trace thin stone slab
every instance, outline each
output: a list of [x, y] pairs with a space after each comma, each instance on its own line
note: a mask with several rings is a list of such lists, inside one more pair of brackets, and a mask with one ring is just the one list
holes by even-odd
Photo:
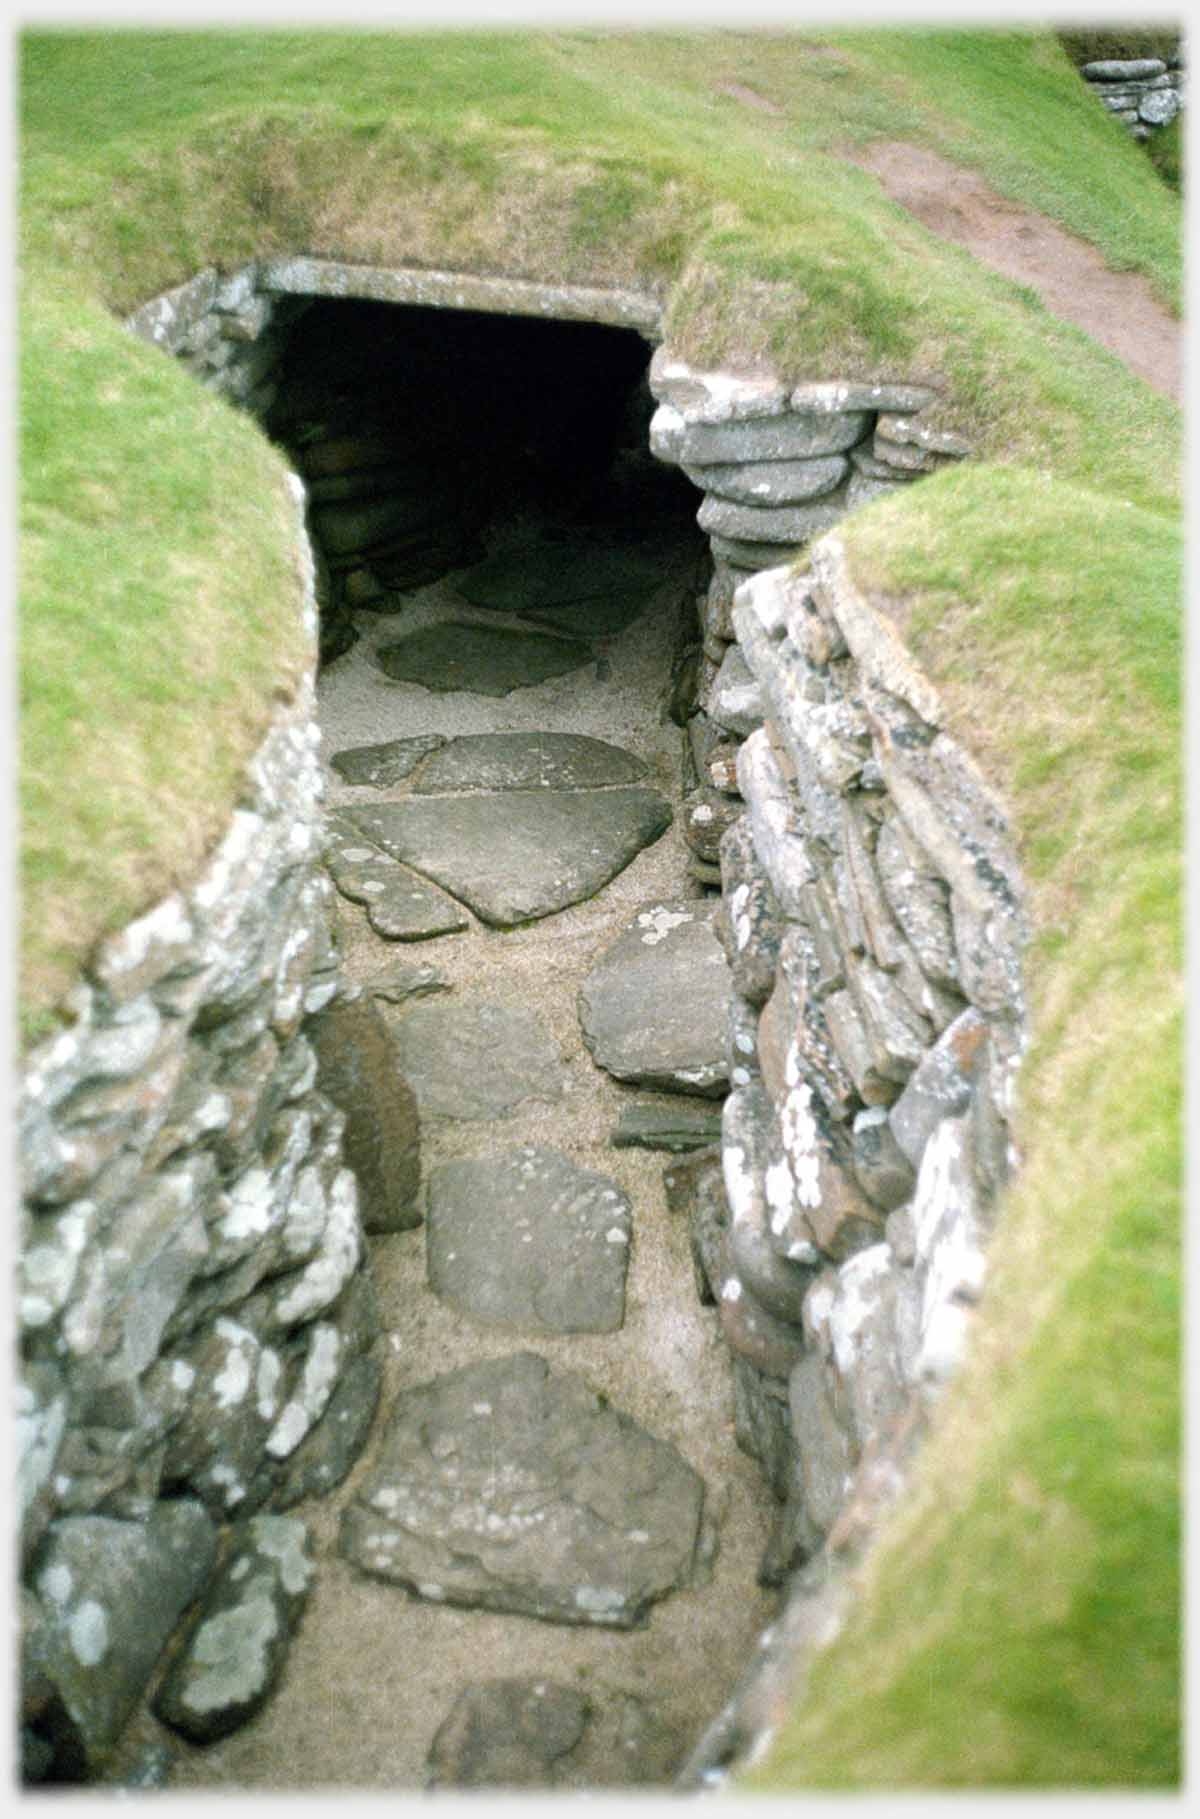
[[624, 1691], [585, 1694], [576, 1688], [542, 1678], [530, 1677], [476, 1681], [464, 1687], [436, 1734], [429, 1752], [426, 1787], [499, 1790], [524, 1788], [582, 1792], [601, 1787], [666, 1787], [686, 1747], [686, 1738], [667, 1727], [638, 1696]]
[[685, 1153], [721, 1141], [721, 1112], [704, 1107], [688, 1106], [677, 1107], [643, 1102], [624, 1106], [609, 1141], [614, 1148], [637, 1147], [673, 1153]]
[[564, 1093], [565, 1074], [560, 1051], [530, 1010], [507, 1008], [489, 1001], [446, 1003], [416, 1001], [390, 1020], [397, 1066], [416, 1093], [421, 1114], [475, 1120], [509, 1116], [525, 1098], [554, 1102]]
[[541, 544], [495, 555], [455, 579], [456, 590], [472, 604], [486, 609], [521, 614], [540, 613], [580, 602], [624, 599], [641, 594], [639, 609], [662, 576], [664, 563], [651, 552], [608, 544], [574, 542]]
[[629, 926], [588, 975], [579, 994], [579, 1013], [585, 1042], [596, 1063], [619, 1079], [664, 1090], [719, 1097], [728, 1085], [726, 1030], [731, 989], [727, 962], [713, 925], [720, 904], [702, 899], [644, 904]]
[[655, 1438], [573, 1374], [552, 1372], [544, 1357], [525, 1351], [458, 1369], [401, 1393], [382, 1441], [375, 1470], [343, 1515], [339, 1550], [362, 1572], [406, 1587], [425, 1599], [566, 1623], [628, 1628], [640, 1623], [651, 1604], [691, 1581], [701, 1547], [704, 1483], [673, 1446]]
[[349, 784], [388, 788], [407, 778], [421, 761], [447, 743], [444, 735], [428, 734], [346, 749], [332, 755], [330, 761], [336, 772]]
[[540, 790], [500, 791], [477, 795], [417, 797], [398, 803], [346, 810], [347, 817], [369, 840], [437, 882], [491, 926], [508, 927], [535, 920], [594, 895], [670, 825], [673, 814], [665, 797], [644, 786], [598, 791]]
[[636, 756], [601, 740], [578, 734], [542, 732], [504, 732], [462, 736], [452, 741], [424, 766], [412, 789], [415, 795], [481, 790], [580, 789], [620, 786], [640, 782], [648, 767]]
[[347, 900], [365, 906], [371, 927], [382, 939], [407, 941], [426, 939], [468, 928], [469, 922], [460, 905], [373, 844], [365, 844], [356, 823], [343, 816], [329, 816], [330, 839], [324, 860], [337, 889]]
[[577, 641], [498, 627], [451, 622], [425, 627], [375, 652], [379, 668], [392, 680], [414, 683], [434, 692], [464, 692], [502, 698], [520, 687], [534, 686], [587, 664], [595, 657], [591, 647]]
[[618, 1185], [605, 1175], [579, 1168], [557, 1150], [527, 1146], [501, 1155], [450, 1160], [434, 1170], [429, 1181], [426, 1249], [429, 1286], [441, 1297], [482, 1318], [552, 1332], [616, 1332], [622, 1325], [632, 1222], [630, 1202]]
[[426, 997], [452, 990], [450, 982], [440, 970], [432, 965], [406, 961], [396, 961], [372, 976], [365, 988], [370, 996], [398, 1005], [412, 998]]

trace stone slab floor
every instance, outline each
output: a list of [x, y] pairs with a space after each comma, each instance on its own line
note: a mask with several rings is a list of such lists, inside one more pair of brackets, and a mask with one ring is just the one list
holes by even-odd
[[[504, 1116], [422, 1120], [423, 1180], [450, 1158], [480, 1158], [521, 1145], [548, 1146], [615, 1181], [632, 1205], [632, 1241], [623, 1326], [616, 1332], [562, 1334], [489, 1323], [442, 1300], [426, 1286], [426, 1226], [369, 1238], [385, 1337], [385, 1387], [369, 1442], [347, 1480], [330, 1496], [295, 1508], [309, 1526], [318, 1562], [317, 1581], [277, 1693], [257, 1720], [217, 1745], [182, 1749], [170, 1787], [185, 1791], [416, 1790], [425, 1784], [430, 1747], [464, 1687], [478, 1680], [527, 1677], [575, 1690], [608, 1711], [632, 1694], [685, 1755], [753, 1652], [775, 1600], [754, 1583], [773, 1508], [759, 1468], [735, 1446], [729, 1357], [718, 1335], [716, 1311], [697, 1302], [686, 1230], [669, 1215], [661, 1182], [667, 1154], [610, 1146], [621, 1111], [647, 1094], [608, 1077], [586, 1053], [576, 997], [583, 979], [647, 900], [695, 896], [679, 825], [681, 733], [663, 714], [662, 701], [679, 622], [678, 602], [692, 590], [692, 558], [685, 553], [641, 618], [599, 642], [586, 667], [498, 697], [392, 681], [376, 666], [374, 651], [409, 632], [447, 619], [517, 625], [509, 616], [473, 609], [448, 577], [408, 596], [401, 615], [360, 614], [361, 640], [323, 672], [319, 692], [331, 807], [379, 805], [379, 789], [345, 783], [327, 761], [347, 748], [423, 734], [541, 731], [587, 734], [633, 751], [648, 766], [645, 782], [672, 801], [677, 822], [593, 897], [526, 926], [504, 931], [481, 923], [417, 942], [386, 942], [372, 930], [364, 908], [335, 899], [346, 974], [362, 984], [396, 959], [435, 964], [452, 988], [423, 1006], [484, 1000], [535, 1013], [563, 1056], [565, 1089], [556, 1103], [527, 1098]], [[370, 1477], [398, 1394], [460, 1366], [522, 1350], [538, 1352], [554, 1369], [576, 1372], [657, 1438], [671, 1442], [704, 1481], [720, 1544], [710, 1576], [653, 1604], [644, 1626], [623, 1631], [435, 1604], [358, 1570], [338, 1552], [340, 1515]], [[674, 1096], [663, 1103], [695, 1108], [706, 1102]], [[404, 1011], [377, 1000], [389, 1021]]]

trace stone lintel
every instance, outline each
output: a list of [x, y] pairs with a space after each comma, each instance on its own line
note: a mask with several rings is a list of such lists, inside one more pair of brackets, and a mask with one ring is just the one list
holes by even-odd
[[653, 296], [622, 289], [540, 283], [512, 278], [407, 268], [383, 268], [305, 257], [287, 257], [264, 261], [259, 274], [260, 289], [278, 294], [367, 299], [385, 302], [497, 314], [589, 322], [631, 328], [657, 338], [661, 324], [661, 307]]

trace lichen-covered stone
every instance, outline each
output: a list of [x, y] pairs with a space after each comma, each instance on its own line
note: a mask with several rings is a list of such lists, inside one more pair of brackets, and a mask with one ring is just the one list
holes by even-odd
[[730, 988], [727, 964], [713, 927], [716, 907], [696, 899], [644, 904], [629, 927], [589, 972], [579, 992], [579, 1011], [585, 1044], [596, 1063], [619, 1079], [646, 1086], [710, 1097], [721, 1096], [728, 1078], [726, 1034]]
[[258, 1515], [234, 1531], [231, 1550], [208, 1591], [193, 1626], [156, 1695], [153, 1706], [158, 1716], [193, 1743], [209, 1743], [232, 1732], [250, 1719], [268, 1700], [282, 1673], [290, 1638], [301, 1617], [315, 1571], [304, 1523], [278, 1515]]
[[406, 1586], [424, 1599], [538, 1617], [553, 1622], [627, 1628], [641, 1621], [650, 1604], [690, 1581], [701, 1537], [704, 1485], [673, 1447], [656, 1439], [570, 1374], [551, 1372], [544, 1358], [524, 1352], [457, 1369], [400, 1394], [372, 1472], [344, 1513], [340, 1549], [363, 1573]]
[[968, 1105], [980, 1070], [986, 1065], [989, 1040], [988, 1025], [976, 1008], [968, 1007], [925, 1054], [890, 1111], [889, 1120], [894, 1138], [914, 1169], [919, 1167], [926, 1144], [941, 1119], [960, 1114]]
[[63, 1726], [72, 1733], [80, 1758], [92, 1768], [100, 1766], [141, 1696], [179, 1616], [207, 1581], [216, 1558], [216, 1531], [199, 1503], [181, 1500], [158, 1505], [145, 1522], [126, 1522], [98, 1516], [71, 1516], [54, 1523], [38, 1563], [37, 1587], [45, 1615], [45, 1669], [61, 1704]]
[[749, 819], [744, 810], [722, 836], [719, 849], [725, 911], [717, 926], [724, 945], [734, 990], [751, 1005], [764, 1005], [773, 988], [785, 922], [769, 878], [757, 858]]

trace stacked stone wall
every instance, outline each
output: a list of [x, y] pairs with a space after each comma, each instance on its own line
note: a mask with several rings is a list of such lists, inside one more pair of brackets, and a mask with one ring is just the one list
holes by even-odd
[[890, 618], [853, 585], [836, 522], [856, 505], [968, 454], [966, 442], [936, 428], [936, 391], [920, 384], [808, 384], [788, 391], [769, 374], [700, 373], [661, 348], [651, 366], [654, 453], [681, 466], [705, 496], [697, 518], [710, 537], [715, 573], [699, 608], [703, 658], [686, 748], [696, 781], [685, 810], [688, 843], [710, 860], [733, 987], [721, 1144], [667, 1170], [670, 1202], [689, 1211], [698, 1292], [716, 1307], [731, 1355], [736, 1439], [761, 1465], [779, 1506], [759, 1578], [785, 1588], [784, 1606], [734, 1697], [709, 1728], [681, 1773], [680, 1787], [709, 1785], [763, 1748], [792, 1696], [804, 1659], [836, 1630], [846, 1603], [846, 1564], [865, 1544], [899, 1487], [934, 1400], [958, 1367], [986, 1274], [986, 1244], [1015, 1155], [1009, 1122], [1025, 1031], [1020, 955], [1027, 936], [1022, 880], [1002, 804], [947, 726], [943, 704]]
[[[224, 838], [201, 877], [98, 946], [63, 1008], [72, 1021], [28, 1058], [18, 1093], [18, 1154], [22, 1190], [16, 1299], [19, 1344], [17, 1437], [25, 1773], [31, 1778], [86, 1778], [98, 1771], [147, 1688], [181, 1613], [209, 1590], [224, 1550], [239, 1543], [254, 1512], [280, 1511], [346, 1470], [379, 1391], [376, 1322], [353, 1175], [342, 1160], [343, 1115], [319, 1089], [309, 1021], [339, 990], [329, 931], [314, 695], [311, 676], [271, 723]], [[256, 1534], [255, 1546], [304, 1550], [291, 1522]], [[307, 613], [315, 637], [310, 568]]]
[[1181, 44], [1171, 59], [1146, 58], [1122, 60], [1099, 60], [1082, 65], [1081, 74], [1103, 106], [1125, 124], [1134, 138], [1143, 141], [1170, 124], [1185, 106], [1186, 81]]

